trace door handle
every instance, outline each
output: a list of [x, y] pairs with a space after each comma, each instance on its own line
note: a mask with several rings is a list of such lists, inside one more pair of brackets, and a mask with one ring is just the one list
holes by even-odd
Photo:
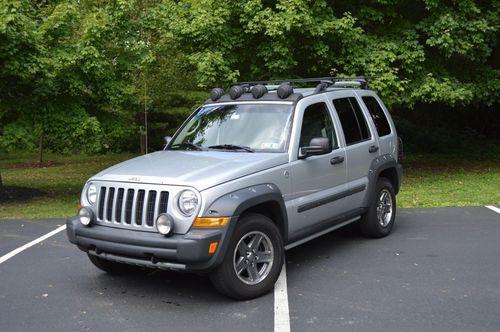
[[369, 147], [369, 153], [373, 153], [378, 151], [379, 149], [379, 147], [375, 145], [373, 145]]
[[344, 162], [345, 158], [341, 156], [337, 156], [339, 157], [335, 157], [330, 160], [331, 165], [339, 164], [343, 162]]

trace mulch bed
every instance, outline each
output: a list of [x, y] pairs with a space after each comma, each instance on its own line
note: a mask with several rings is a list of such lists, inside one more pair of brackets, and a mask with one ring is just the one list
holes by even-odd
[[28, 201], [34, 198], [41, 197], [48, 194], [44, 191], [37, 189], [21, 187], [11, 186], [4, 186], [0, 188], [0, 203], [15, 202], [23, 202]]

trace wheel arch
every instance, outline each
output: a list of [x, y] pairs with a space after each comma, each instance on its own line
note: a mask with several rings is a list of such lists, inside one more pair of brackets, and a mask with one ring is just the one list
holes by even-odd
[[391, 183], [393, 187], [396, 195], [399, 191], [401, 182], [401, 165], [397, 161], [391, 154], [387, 154], [378, 157], [374, 159], [370, 166], [368, 177], [367, 195], [366, 196], [362, 206], [364, 207], [368, 207], [376, 194], [375, 191], [376, 185], [378, 181], [381, 177], [387, 178]]
[[399, 191], [400, 187], [400, 182], [396, 168], [397, 167], [391, 166], [390, 167], [383, 169], [379, 174], [377, 178], [377, 180], [382, 177], [388, 179], [391, 183], [394, 189], [396, 195]]
[[209, 266], [214, 267], [219, 265], [224, 258], [230, 240], [238, 223], [245, 214], [252, 213], [259, 213], [271, 219], [277, 227], [282, 237], [283, 243], [286, 243], [288, 234], [286, 209], [282, 195], [279, 189], [276, 185], [269, 183], [265, 183], [244, 188], [224, 195], [220, 197], [204, 210], [202, 215], [208, 217], [230, 217], [230, 222], [225, 227], [221, 240], [220, 249]]

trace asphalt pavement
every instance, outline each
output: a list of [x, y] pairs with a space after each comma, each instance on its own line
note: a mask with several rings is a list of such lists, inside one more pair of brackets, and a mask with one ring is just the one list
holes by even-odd
[[[365, 239], [357, 234], [355, 227], [346, 227], [288, 251], [286, 280], [291, 331], [500, 331], [500, 214], [484, 207], [429, 209], [399, 209], [392, 235], [382, 239]], [[160, 271], [151, 273], [139, 272], [125, 276], [110, 276], [100, 271], [89, 262], [85, 254], [69, 243], [64, 231], [23, 251], [0, 264], [0, 331], [274, 331], [275, 301], [273, 292], [252, 301], [237, 302], [219, 295], [206, 278], [190, 274]], [[64, 224], [64, 220], [38, 220], [34, 221], [0, 220], [0, 257]]]

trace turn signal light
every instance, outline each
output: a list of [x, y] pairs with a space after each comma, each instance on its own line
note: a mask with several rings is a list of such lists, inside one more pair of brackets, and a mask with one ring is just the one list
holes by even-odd
[[212, 242], [209, 247], [208, 253], [210, 254], [214, 254], [218, 246], [218, 242]]
[[208, 217], [199, 217], [201, 218], [196, 218], [192, 226], [195, 227], [199, 227], [203, 228], [210, 227], [221, 227], [227, 224], [229, 220], [229, 217], [216, 217], [212, 218]]

